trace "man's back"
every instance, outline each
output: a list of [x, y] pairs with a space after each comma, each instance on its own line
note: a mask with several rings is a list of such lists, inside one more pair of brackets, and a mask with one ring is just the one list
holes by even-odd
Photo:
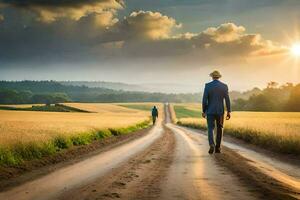
[[[221, 144], [223, 132], [224, 114], [224, 99], [226, 103], [227, 111], [226, 119], [229, 120], [231, 116], [230, 100], [228, 92], [228, 86], [218, 80], [223, 76], [216, 70], [209, 74], [212, 77], [213, 81], [205, 85], [202, 103], [202, 109], [203, 111], [202, 116], [207, 119], [208, 139], [210, 147], [208, 152], [209, 154], [216, 153], [221, 153]], [[215, 126], [217, 127], [216, 136], [216, 141], [215, 143], [214, 132]]]
[[152, 112], [152, 116], [153, 116], [157, 117], [158, 115], [158, 111], [156, 107], [153, 107]]
[[228, 93], [228, 86], [218, 80], [214, 80], [211, 82], [206, 84], [203, 96], [202, 107], [204, 113], [209, 114], [224, 114], [224, 100], [225, 98], [227, 110], [230, 111], [230, 101]]

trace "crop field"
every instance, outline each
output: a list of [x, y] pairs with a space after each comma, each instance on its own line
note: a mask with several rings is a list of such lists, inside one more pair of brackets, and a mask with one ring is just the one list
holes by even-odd
[[[243, 140], [247, 142], [265, 147], [278, 152], [296, 154], [300, 154], [300, 112], [233, 112], [231, 120], [225, 122], [225, 128], [224, 133]], [[178, 124], [201, 129], [206, 129], [206, 120], [200, 117], [201, 115], [201, 105], [196, 105], [174, 104], [173, 109], [176, 115], [176, 120]]]
[[136, 104], [129, 103], [125, 104], [119, 104], [120, 106], [132, 109], [142, 110], [147, 111], [151, 111], [152, 107], [156, 104], [151, 103], [147, 103], [139, 104], [141, 103]]
[[[72, 112], [47, 112], [0, 110], [0, 164], [17, 163], [24, 159], [38, 157], [52, 153], [58, 149], [67, 148], [72, 145], [89, 143], [93, 140], [98, 138], [131, 132], [148, 126], [150, 113], [142, 110], [131, 109], [113, 104], [91, 104], [69, 103], [65, 105], [87, 111], [90, 113]], [[39, 155], [31, 155], [36, 153]]]
[[149, 114], [150, 114], [153, 107], [153, 105], [154, 107], [155, 105], [162, 114], [163, 108], [163, 104], [159, 103], [152, 102], [149, 102], [145, 103], [127, 103], [117, 104], [117, 105], [127, 108], [140, 110], [149, 112]]
[[200, 104], [186, 104], [182, 105], [180, 104], [177, 104], [173, 105], [175, 113], [176, 113], [176, 117], [181, 119], [182, 118], [200, 118], [201, 116], [201, 108]]

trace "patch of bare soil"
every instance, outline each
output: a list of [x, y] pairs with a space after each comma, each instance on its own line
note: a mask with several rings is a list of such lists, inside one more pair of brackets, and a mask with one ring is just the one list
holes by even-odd
[[134, 133], [107, 138], [100, 140], [94, 142], [88, 145], [80, 146], [75, 146], [69, 149], [60, 152], [51, 156], [48, 156], [43, 158], [25, 162], [18, 166], [12, 167], [0, 167], [0, 191], [3, 191], [15, 186], [19, 185], [23, 183], [37, 178], [41, 176], [49, 173], [58, 169], [81, 161], [87, 158], [105, 151], [107, 151], [117, 146], [131, 141], [145, 135], [149, 132], [150, 128], [141, 130]]
[[222, 154], [215, 154], [215, 157], [218, 163], [222, 166], [224, 166], [236, 174], [237, 174], [240, 179], [246, 183], [250, 184], [250, 185], [255, 187], [256, 192], [258, 192], [263, 195], [264, 199], [282, 200], [299, 199], [300, 195], [300, 191], [296, 191], [295, 189], [288, 186], [283, 183], [279, 182], [251, 165], [251, 161], [245, 158], [233, 150], [223, 146]]
[[61, 195], [60, 199], [67, 199], [78, 200], [76, 199], [102, 200], [119, 198], [124, 199], [137, 199], [141, 200], [146, 199], [157, 199], [161, 193], [161, 182], [166, 176], [173, 159], [173, 154], [175, 146], [175, 139], [173, 134], [169, 129], [165, 129], [164, 135], [148, 148], [119, 167], [114, 169], [107, 175], [83, 187], [73, 189]]

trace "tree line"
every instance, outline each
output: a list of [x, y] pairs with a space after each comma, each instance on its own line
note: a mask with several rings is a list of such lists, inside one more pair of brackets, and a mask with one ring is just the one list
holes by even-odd
[[240, 111], [289, 111], [293, 112], [296, 111], [300, 111], [300, 84], [294, 85], [292, 83], [288, 83], [281, 85], [275, 82], [270, 82], [264, 89], [257, 93], [252, 95], [247, 99], [238, 98], [233, 101], [233, 109]]
[[189, 94], [168, 94], [160, 93], [138, 92], [133, 92], [118, 90], [113, 90], [105, 88], [91, 88], [83, 86], [64, 85], [55, 81], [0, 81], [0, 104], [12, 104], [41, 103], [50, 104], [68, 102], [72, 101], [73, 102], [179, 102], [199, 102], [201, 98], [201, 93]]
[[[0, 81], [0, 104], [51, 104], [67, 102], [101, 102], [105, 103], [116, 102], [173, 102], [177, 103], [192, 102], [201, 102], [202, 97], [202, 93], [170, 94], [142, 92], [134, 92], [119, 90], [113, 90], [105, 88], [91, 88], [83, 86], [64, 85], [55, 81]], [[233, 110], [240, 111], [300, 111], [300, 84], [294, 85], [292, 83], [288, 83], [281, 85], [275, 82], [269, 82], [265, 89], [254, 88], [251, 90], [243, 92], [236, 91], [232, 91], [229, 93], [233, 103]]]
[[35, 94], [28, 90], [24, 91], [20, 91], [9, 89], [0, 89], [0, 104], [48, 104], [54, 104], [62, 102], [66, 102], [70, 101], [70, 98], [64, 93], [53, 93]]

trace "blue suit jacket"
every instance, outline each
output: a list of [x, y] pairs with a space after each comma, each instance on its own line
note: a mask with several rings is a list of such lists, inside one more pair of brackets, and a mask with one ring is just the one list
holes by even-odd
[[220, 115], [224, 114], [224, 101], [225, 99], [227, 111], [231, 112], [230, 100], [228, 92], [228, 86], [218, 80], [213, 80], [213, 81], [206, 84], [203, 96], [202, 105], [202, 111], [207, 114], [215, 114]]
[[157, 108], [153, 108], [152, 111], [152, 116], [154, 117], [158, 117], [158, 112]]

